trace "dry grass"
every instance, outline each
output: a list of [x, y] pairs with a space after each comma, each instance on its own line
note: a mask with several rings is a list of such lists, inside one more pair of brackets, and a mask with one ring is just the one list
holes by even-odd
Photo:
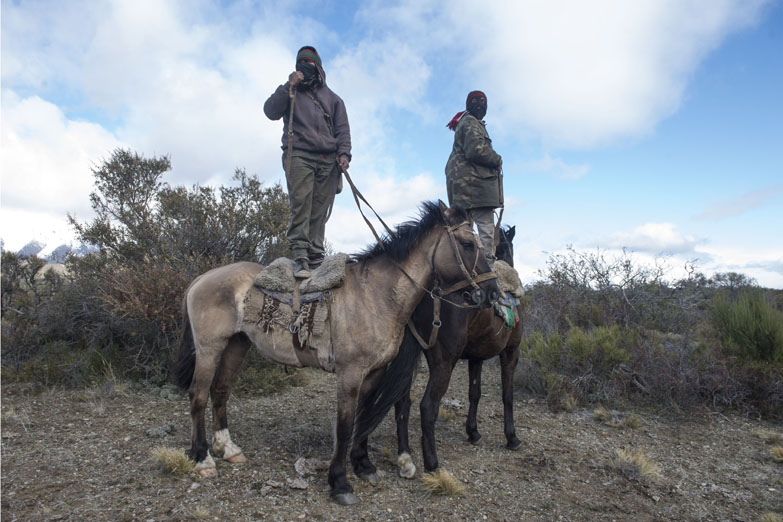
[[443, 470], [427, 473], [422, 476], [422, 483], [424, 487], [429, 493], [450, 496], [464, 494], [465, 488], [450, 472]]
[[632, 414], [622, 419], [618, 419], [606, 423], [611, 426], [624, 429], [636, 429], [640, 427], [642, 423], [640, 418], [636, 415]]
[[760, 517], [759, 522], [783, 522], [783, 516], [776, 513], [770, 512], [766, 512]]
[[157, 446], [151, 452], [153, 457], [158, 461], [161, 466], [162, 472], [175, 475], [183, 475], [187, 473], [195, 471], [195, 463], [187, 457], [183, 450], [162, 446]]
[[456, 417], [456, 414], [451, 410], [440, 406], [438, 414], [438, 418], [444, 421], [444, 422], [448, 422]]
[[600, 422], [607, 423], [612, 419], [611, 413], [602, 406], [600, 406], [593, 411], [593, 419]]
[[636, 429], [642, 426], [641, 418], [634, 414], [623, 417], [616, 412], [611, 412], [600, 406], [593, 411], [593, 419], [612, 427], [624, 429]]
[[773, 446], [771, 449], [772, 457], [776, 462], [783, 462], [783, 446]]
[[201, 506], [195, 507], [191, 514], [192, 517], [199, 520], [204, 519], [210, 518], [210, 512], [205, 508]]
[[769, 430], [760, 429], [753, 432], [754, 435], [769, 444], [775, 444], [783, 442], [783, 434]]
[[613, 460], [613, 465], [626, 477], [636, 481], [656, 479], [662, 478], [660, 466], [652, 460], [643, 454], [640, 450], [635, 452], [627, 449], [618, 449]]

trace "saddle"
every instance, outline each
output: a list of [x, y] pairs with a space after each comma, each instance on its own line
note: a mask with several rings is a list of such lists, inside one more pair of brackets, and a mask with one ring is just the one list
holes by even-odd
[[[298, 290], [302, 295], [330, 290], [341, 286], [345, 273], [345, 266], [349, 259], [349, 255], [340, 253], [336, 255], [326, 257], [320, 266], [314, 270], [309, 278], [302, 280]], [[287, 258], [278, 258], [258, 274], [253, 284], [263, 290], [280, 294], [293, 294], [298, 281], [293, 274], [294, 261]]]
[[244, 302], [244, 321], [261, 328], [267, 333], [274, 329], [286, 329], [291, 333], [294, 347], [298, 358], [303, 365], [310, 366], [317, 361], [318, 365], [327, 371], [334, 371], [335, 364], [329, 325], [329, 309], [333, 290], [341, 286], [345, 275], [345, 265], [349, 258], [345, 253], [326, 258], [319, 268], [314, 269], [310, 278], [302, 280], [295, 279], [293, 275], [293, 260], [279, 257], [257, 275], [253, 285], [246, 294]]
[[504, 320], [504, 325], [508, 328], [514, 328], [519, 321], [519, 317], [517, 309], [520, 303], [520, 298], [524, 296], [524, 289], [520, 279], [516, 270], [504, 261], [498, 260], [494, 263], [494, 271], [498, 274], [497, 282], [501, 292], [500, 296], [494, 307], [496, 315]]

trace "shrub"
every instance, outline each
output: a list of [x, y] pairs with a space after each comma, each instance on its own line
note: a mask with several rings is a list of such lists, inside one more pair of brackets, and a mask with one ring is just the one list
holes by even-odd
[[773, 308], [759, 288], [748, 288], [739, 293], [734, 299], [720, 294], [714, 299], [710, 316], [713, 325], [719, 333], [725, 350], [745, 361], [759, 361], [783, 364], [783, 312]]
[[[17, 375], [68, 382], [92, 379], [92, 357], [109, 360], [119, 375], [161, 382], [168, 378], [170, 354], [181, 332], [181, 301], [187, 284], [198, 274], [227, 263], [244, 260], [266, 262], [285, 253], [288, 200], [280, 184], [265, 189], [257, 179], [238, 169], [234, 174], [235, 187], [172, 187], [161, 180], [171, 166], [168, 158], [146, 158], [119, 148], [103, 163], [93, 168], [96, 190], [89, 196], [96, 218], [87, 224], [68, 217], [79, 239], [97, 250], [83, 257], [70, 256], [66, 261], [67, 277], [58, 277], [52, 270], [43, 275], [45, 263], [35, 258], [23, 260], [3, 251], [2, 337], [3, 341], [2, 364], [4, 371], [25, 369]], [[67, 372], [54, 375], [65, 367]]]

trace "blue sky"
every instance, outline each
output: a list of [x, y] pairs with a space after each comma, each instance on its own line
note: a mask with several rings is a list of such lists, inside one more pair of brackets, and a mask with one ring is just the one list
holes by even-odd
[[[17, 249], [32, 238], [55, 245], [72, 239], [65, 215], [90, 219], [91, 167], [122, 146], [148, 156], [170, 154], [174, 169], [163, 179], [172, 184], [228, 184], [236, 166], [270, 183], [282, 180], [280, 153], [281, 122], [267, 121], [260, 106], [292, 70], [295, 52], [303, 44], [315, 45], [321, 53], [329, 84], [346, 102], [353, 135], [352, 178], [384, 218], [393, 223], [415, 216], [420, 201], [445, 197], [444, 168], [454, 135], [444, 127], [474, 88], [488, 93], [487, 127], [504, 162], [506, 205], [504, 221], [517, 226], [515, 261], [525, 283], [535, 280], [550, 254], [569, 247], [611, 253], [627, 248], [641, 264], [664, 256], [670, 279], [682, 276], [685, 263], [692, 260], [704, 274], [739, 270], [766, 286], [783, 288], [783, 31], [783, 3], [778, 0], [623, 0], [486, 2], [418, 0], [352, 2], [117, 0], [98, 3], [86, 0], [18, 2], [2, 0], [2, 146], [0, 197], [1, 236], [7, 249]], [[373, 240], [348, 193], [338, 197], [326, 237], [338, 251], [357, 252]]]

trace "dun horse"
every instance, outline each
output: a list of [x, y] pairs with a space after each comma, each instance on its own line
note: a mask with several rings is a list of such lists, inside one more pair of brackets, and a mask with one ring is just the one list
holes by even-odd
[[[473, 286], [474, 305], [488, 307], [498, 291], [494, 278], [479, 275], [490, 272], [464, 211], [433, 203], [424, 203], [420, 221], [402, 224], [379, 244], [359, 255], [356, 263], [347, 265], [342, 286], [333, 291], [329, 312], [329, 331], [334, 360], [333, 370], [337, 376], [337, 414], [334, 451], [328, 473], [333, 501], [343, 505], [359, 502], [346, 476], [345, 462], [347, 451], [354, 442], [354, 426], [365, 424], [360, 417], [373, 414], [364, 408], [357, 418], [357, 407], [373, 389], [399, 386], [407, 380], [397, 376], [412, 373], [418, 349], [400, 351], [405, 325], [414, 309], [427, 291], [426, 285], [435, 280], [446, 286], [468, 278], [467, 287]], [[230, 438], [226, 410], [230, 391], [249, 348], [254, 345], [268, 358], [288, 366], [301, 366], [290, 331], [280, 328], [268, 330], [244, 320], [244, 298], [263, 266], [254, 263], [242, 262], [211, 270], [195, 279], [187, 289], [184, 300], [186, 328], [177, 369], [179, 385], [189, 388], [192, 423], [192, 444], [189, 452], [201, 474], [207, 476], [216, 475], [215, 463], [208, 450], [204, 417], [208, 396], [212, 397], [213, 421], [212, 451], [230, 462], [245, 461], [242, 451]], [[376, 481], [375, 468], [359, 468], [352, 457], [357, 476]], [[402, 396], [404, 388], [391, 394]]]
[[[431, 471], [438, 467], [434, 430], [441, 400], [448, 388], [452, 372], [459, 359], [467, 359], [469, 366], [469, 410], [466, 425], [468, 440], [475, 445], [481, 437], [477, 429], [477, 408], [481, 393], [481, 374], [483, 361], [499, 354], [501, 366], [502, 398], [504, 409], [504, 430], [508, 449], [518, 449], [522, 442], [516, 436], [513, 418], [513, 376], [518, 360], [522, 329], [521, 321], [512, 328], [504, 327], [504, 320], [496, 315], [492, 309], [477, 310], [452, 305], [446, 300], [440, 312], [440, 328], [434, 345], [424, 351], [429, 369], [429, 380], [420, 404], [423, 460], [426, 470]], [[411, 403], [409, 390], [412, 383], [412, 375], [406, 379], [407, 390], [395, 405], [395, 414], [397, 425], [399, 475], [412, 479], [416, 470], [409, 453], [408, 422]], [[427, 339], [433, 327], [434, 313], [433, 300], [427, 299], [420, 302], [410, 319], [423, 339]], [[513, 266], [513, 239], [515, 228], [500, 229], [500, 240], [496, 252], [498, 258]], [[362, 439], [358, 447], [363, 453], [352, 454], [352, 458], [366, 467], [370, 466], [367, 454], [367, 435], [381, 419], [375, 417], [360, 431]], [[414, 351], [419, 343], [407, 328], [401, 351]], [[396, 399], [378, 390], [375, 403], [380, 405]], [[516, 308], [521, 319], [521, 305]]]

